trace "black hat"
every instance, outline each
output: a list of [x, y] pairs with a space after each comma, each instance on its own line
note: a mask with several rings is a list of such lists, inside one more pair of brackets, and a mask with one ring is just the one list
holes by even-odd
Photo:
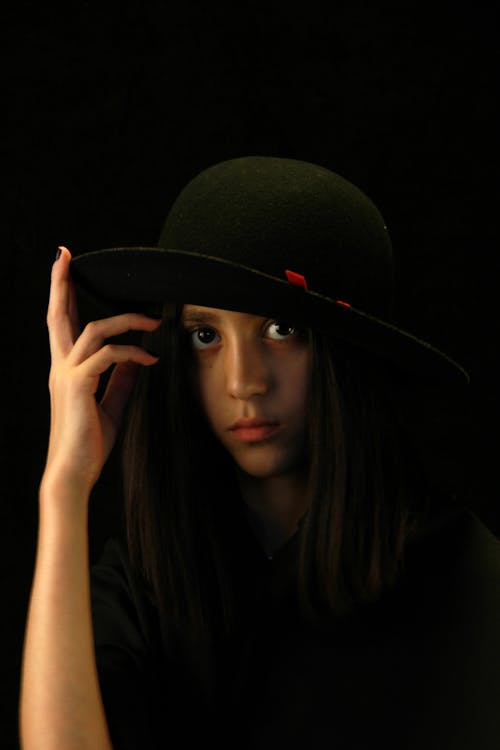
[[169, 212], [157, 247], [122, 247], [105, 249], [74, 256], [70, 269], [77, 286], [106, 306], [111, 314], [148, 309], [149, 304], [168, 301], [244, 311], [265, 316], [292, 319], [329, 330], [331, 334], [393, 362], [411, 373], [447, 381], [468, 382], [468, 375], [462, 367], [439, 350], [391, 323], [394, 285], [393, 253], [390, 238], [381, 214], [371, 200], [353, 184], [324, 167], [298, 160], [261, 156], [251, 156], [224, 161], [200, 172], [181, 192]]

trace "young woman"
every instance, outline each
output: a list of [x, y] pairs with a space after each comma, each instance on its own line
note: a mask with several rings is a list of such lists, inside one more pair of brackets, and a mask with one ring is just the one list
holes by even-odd
[[[37, 560], [27, 627], [21, 699], [21, 733], [23, 748], [150, 748], [199, 744], [244, 748], [320, 747], [453, 748], [490, 748], [494, 739], [497, 638], [490, 623], [498, 549], [492, 536], [470, 512], [433, 512], [433, 499], [397, 406], [398, 397], [429, 377], [446, 386], [468, 382], [465, 371], [442, 353], [391, 324], [392, 254], [388, 232], [378, 210], [360, 190], [323, 167], [289, 159], [247, 157], [224, 162], [202, 172], [183, 190], [170, 212], [157, 248], [116, 248], [75, 257], [64, 247], [53, 266], [49, 306], [51, 425], [47, 462], [40, 486], [40, 526]], [[122, 443], [126, 535], [109, 541], [99, 564], [89, 573], [87, 526], [88, 498], [119, 435]], [[80, 329], [74, 284], [113, 313]], [[100, 404], [95, 397], [101, 374], [115, 365]], [[132, 330], [137, 338], [128, 343], [105, 343]]]

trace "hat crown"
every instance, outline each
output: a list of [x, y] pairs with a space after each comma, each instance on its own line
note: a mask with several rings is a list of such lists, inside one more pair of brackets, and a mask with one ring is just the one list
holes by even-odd
[[223, 259], [280, 279], [286, 279], [285, 271], [290, 270], [304, 276], [310, 290], [333, 299], [339, 299], [369, 313], [388, 317], [392, 309], [394, 272], [392, 246], [384, 220], [376, 206], [361, 190], [345, 179], [324, 167], [297, 160], [263, 156], [254, 156], [227, 160], [206, 169], [189, 182], [181, 192], [170, 210], [158, 243], [161, 248], [174, 248]]

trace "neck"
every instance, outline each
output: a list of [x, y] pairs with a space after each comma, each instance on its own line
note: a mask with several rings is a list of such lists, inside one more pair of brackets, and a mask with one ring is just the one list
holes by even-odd
[[307, 509], [306, 487], [307, 483], [305, 477], [301, 474], [293, 474], [264, 478], [256, 478], [238, 470], [237, 475], [247, 517], [267, 554], [271, 554], [288, 540], [295, 533], [298, 523]]

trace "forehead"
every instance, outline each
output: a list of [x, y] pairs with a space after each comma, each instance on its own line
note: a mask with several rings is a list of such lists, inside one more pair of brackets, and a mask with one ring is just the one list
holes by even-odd
[[248, 313], [237, 311], [233, 311], [222, 309], [188, 304], [184, 304], [182, 311], [182, 320], [186, 322], [191, 321], [209, 323], [234, 322], [240, 322], [261, 321], [266, 319], [263, 317]]

